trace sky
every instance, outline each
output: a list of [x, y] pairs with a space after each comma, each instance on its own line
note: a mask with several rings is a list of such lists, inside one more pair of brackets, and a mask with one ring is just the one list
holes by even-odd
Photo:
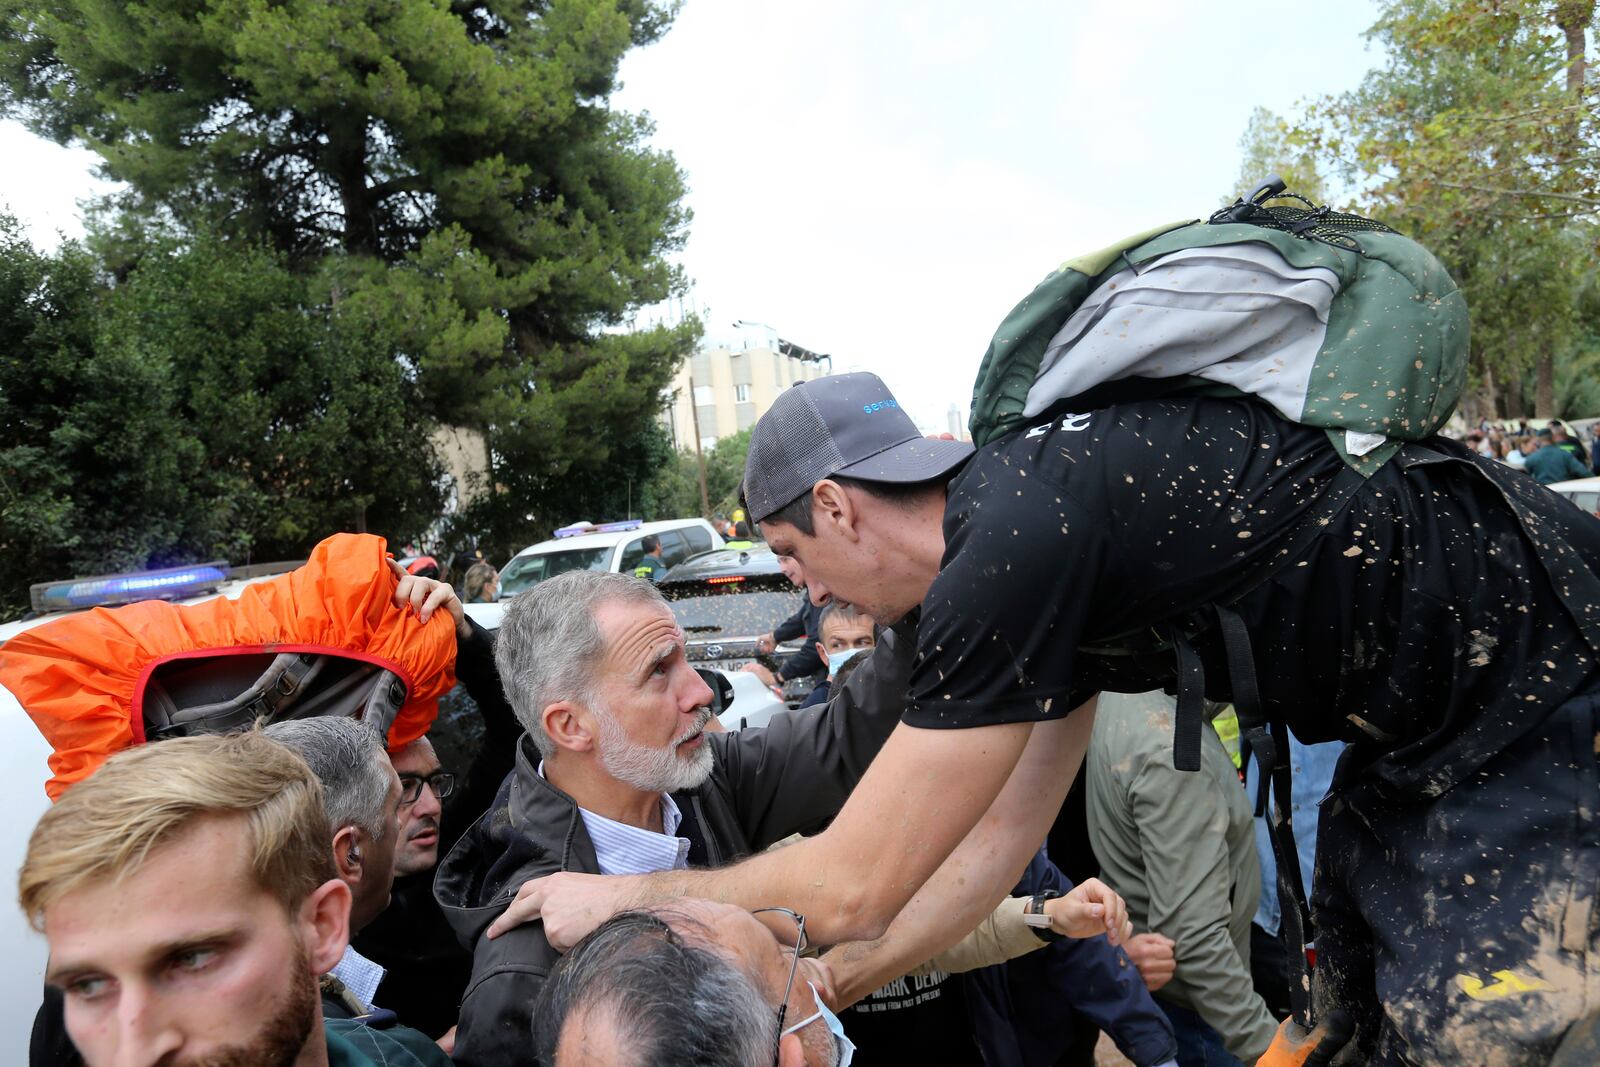
[[[1238, 192], [1239, 140], [1256, 105], [1289, 116], [1307, 99], [1353, 89], [1379, 58], [1361, 36], [1376, 16], [1372, 0], [1326, 0], [1291, 16], [1280, 4], [1243, 0], [1220, 4], [1165, 0], [955, 3], [942, 0], [809, 0], [688, 0], [663, 41], [628, 55], [613, 106], [653, 117], [656, 147], [672, 152], [687, 175], [693, 220], [680, 260], [694, 285], [687, 304], [705, 315], [708, 339], [729, 335], [735, 319], [767, 323], [792, 342], [833, 356], [835, 369], [879, 372], [925, 429], [943, 429], [950, 404], [966, 409], [979, 362], [997, 323], [1057, 263], [1161, 223], [1202, 216]], [[0, 198], [41, 244], [82, 234], [81, 200], [109, 188], [92, 176], [93, 154], [40, 141], [12, 122], [0, 122]]]
[[626, 59], [616, 106], [653, 116], [656, 146], [672, 151], [687, 174], [694, 219], [682, 258], [713, 339], [737, 319], [765, 322], [796, 344], [833, 355], [835, 368], [877, 371], [926, 429], [943, 429], [949, 404], [969, 407], [973, 377], [996, 325], [1059, 262], [1159, 224], [1208, 214], [1237, 189], [1240, 138], [1256, 105], [1287, 115], [1307, 98], [1354, 89], [1379, 58], [1362, 37], [1376, 16], [1369, 0], [1327, 0], [1291, 13], [1276, 3], [1155, 0], [956, 3], [933, 0], [899, 2], [688, 0], [666, 38]]

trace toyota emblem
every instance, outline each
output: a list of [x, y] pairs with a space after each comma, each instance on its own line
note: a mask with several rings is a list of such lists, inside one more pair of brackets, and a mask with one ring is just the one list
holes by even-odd
[[713, 659], [720, 658], [723, 654], [723, 647], [719, 644], [712, 644], [705, 647], [705, 653], [707, 657]]

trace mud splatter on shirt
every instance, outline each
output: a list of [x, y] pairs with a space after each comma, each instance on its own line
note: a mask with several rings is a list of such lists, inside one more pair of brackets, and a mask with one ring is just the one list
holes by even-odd
[[[905, 721], [924, 728], [954, 728], [1064, 716], [1096, 690], [1139, 692], [1171, 685], [1176, 678], [1170, 657], [1120, 657], [1083, 651], [1182, 616], [1234, 588], [1242, 570], [1284, 553], [1287, 537], [1343, 466], [1323, 431], [1286, 421], [1258, 402], [1219, 399], [1140, 401], [1042, 423], [981, 448], [949, 487], [943, 566], [923, 605], [919, 650]], [[1375, 473], [1314, 543], [1235, 604], [1250, 631], [1263, 704], [1307, 743], [1341, 740], [1362, 744], [1379, 776], [1404, 793], [1439, 793], [1514, 740], [1568, 696], [1600, 683], [1593, 659], [1515, 516], [1464, 449], [1440, 445], [1460, 461], [1420, 464], [1397, 458]], [[1600, 573], [1600, 524], [1554, 495], [1540, 492], [1533, 503], [1542, 524]], [[1224, 656], [1214, 632], [1196, 642], [1205, 663], [1209, 697], [1229, 699]]]

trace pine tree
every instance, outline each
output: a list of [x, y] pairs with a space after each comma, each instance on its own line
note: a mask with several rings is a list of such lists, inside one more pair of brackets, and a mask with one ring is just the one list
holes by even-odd
[[658, 417], [672, 367], [696, 338], [697, 326], [619, 334], [633, 312], [683, 290], [683, 277], [666, 257], [681, 244], [688, 220], [682, 176], [670, 155], [648, 147], [649, 122], [608, 106], [622, 56], [666, 32], [676, 6], [639, 0], [142, 0], [0, 0], [0, 110], [61, 143], [85, 142], [100, 154], [104, 175], [127, 185], [102, 211], [98, 242], [119, 274], [137, 265], [154, 232], [264, 243], [297, 273], [329, 281], [325, 312], [366, 317], [376, 341], [363, 351], [357, 333], [343, 335], [357, 365], [392, 356], [413, 386], [395, 419], [412, 430], [419, 450], [435, 424], [472, 427], [485, 435], [491, 458], [478, 518], [491, 545], [514, 546], [582, 499], [648, 473], [647, 422]]

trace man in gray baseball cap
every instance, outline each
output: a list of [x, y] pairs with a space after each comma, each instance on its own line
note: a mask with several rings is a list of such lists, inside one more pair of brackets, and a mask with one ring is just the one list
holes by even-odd
[[[752, 431], [742, 492], [746, 508], [769, 539], [776, 533], [782, 546], [790, 546], [796, 533], [815, 539], [818, 521], [849, 527], [851, 538], [823, 548], [844, 547], [844, 584], [855, 590], [849, 598], [882, 623], [897, 621], [920, 601], [937, 569], [945, 483], [974, 453], [970, 443], [924, 438], [877, 374], [852, 372], [802, 383], [784, 393]], [[834, 572], [826, 563], [817, 571], [807, 568], [806, 585], [814, 602], [823, 603], [834, 593], [821, 575]], [[774, 545], [781, 558], [792, 555]]]
[[[1594, 901], [1600, 846], [1589, 830], [1595, 770], [1572, 760], [1600, 730], [1600, 529], [1552, 494], [1534, 493], [1477, 455], [1438, 438], [1413, 445], [1375, 471], [1356, 471], [1322, 429], [1290, 420], [1256, 398], [1194, 393], [1028, 399], [1027, 422], [962, 459], [953, 446], [921, 442], [893, 399], [871, 375], [850, 375], [793, 388], [756, 426], [746, 472], [748, 509], [792, 579], [917, 631], [901, 721], [829, 829], [788, 849], [721, 870], [588, 884], [563, 876], [524, 886], [518, 913], [540, 915], [558, 943], [648, 895], [685, 893], [753, 907], [780, 904], [805, 915], [814, 941], [872, 940], [893, 920], [873, 952], [897, 953], [920, 914], [937, 913], [953, 940], [973, 900], [995, 902], [1041, 842], [1082, 759], [1098, 692], [1176, 691], [1174, 771], [1199, 767], [1206, 695], [1233, 696], [1256, 758], [1270, 766], [1284, 725], [1302, 742], [1351, 741], [1319, 823], [1315, 917], [1318, 1013], [1354, 1020], [1356, 1059], [1378, 1065], [1472, 1059], [1486, 1047], [1514, 1067], [1545, 1063], [1590, 1002], [1573, 996], [1600, 957]], [[1303, 960], [1298, 863], [1279, 863], [1287, 959]], [[1553, 885], [1583, 904], [1578, 928], [1545, 904]], [[1516, 1001], [1479, 997], [1486, 975], [1515, 974]], [[1308, 979], [1289, 983], [1297, 1019], [1309, 1020]], [[1421, 900], [1437, 901], [1421, 939], [1414, 927]], [[1294, 856], [1280, 817], [1274, 844]], [[1496, 931], [1493, 957], [1483, 956], [1483, 930]], [[1518, 864], [1486, 861], [1511, 849]]]
[[829, 376], [808, 383], [803, 382], [782, 394], [752, 430], [743, 489], [748, 513], [760, 523], [828, 477], [844, 477], [860, 482], [899, 485], [926, 483], [946, 476], [973, 454], [971, 444], [924, 437], [877, 375], [863, 372]]
[[[807, 931], [821, 929], [826, 941], [871, 940], [863, 966], [885, 979], [906, 973], [956, 942], [1005, 897], [1043, 840], [1064, 798], [1087, 744], [1093, 714], [1071, 715], [1068, 701], [1021, 708], [1014, 698], [990, 721], [974, 721], [983, 697], [913, 702], [910, 694], [897, 727], [828, 831], [723, 870], [598, 879], [566, 873], [526, 883], [498, 922], [505, 927], [540, 917], [553, 944], [568, 948], [611, 914], [656, 896], [703, 895], [752, 907], [779, 903], [806, 915]], [[916, 609], [924, 600], [964, 605], [984, 565], [969, 557], [952, 577], [960, 587], [942, 595], [934, 589], [946, 557], [946, 510], [955, 485], [972, 479], [972, 464], [987, 457], [965, 443], [924, 438], [877, 375], [857, 373], [812, 380], [786, 391], [753, 430], [743, 489], [746, 506], [791, 578], [805, 585], [817, 604], [832, 598], [857, 605], [917, 648], [917, 674], [934, 669]], [[1119, 896], [1095, 882], [1089, 912], [1118, 943], [1127, 911]], [[988, 686], [1016, 687], [1014, 676], [989, 679]], [[856, 674], [860, 679], [879, 667], [869, 656]], [[1032, 509], [1039, 502], [1031, 495], [1017, 504]], [[986, 469], [977, 480], [986, 486], [994, 477]], [[969, 651], [950, 643], [954, 656]]]

